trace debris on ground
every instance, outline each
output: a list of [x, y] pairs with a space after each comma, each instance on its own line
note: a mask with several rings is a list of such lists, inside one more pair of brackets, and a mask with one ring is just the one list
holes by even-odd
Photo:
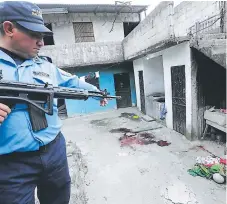
[[147, 131], [159, 129], [164, 128], [162, 127], [145, 127], [147, 128], [136, 129], [134, 130], [126, 128], [120, 128], [112, 129], [111, 128], [110, 133], [127, 133], [129, 132], [134, 133], [138, 133]]
[[159, 129], [164, 128], [162, 127], [148, 127], [139, 129], [133, 130], [131, 130], [131, 132], [136, 133], [147, 131]]
[[90, 122], [92, 125], [101, 126], [107, 126], [109, 122], [110, 121], [106, 118], [99, 120], [93, 120]]
[[145, 138], [154, 138], [155, 136], [153, 134], [146, 132], [142, 133], [140, 133], [139, 136]]
[[110, 133], [125, 133], [133, 131], [127, 128], [116, 128], [118, 129], [114, 129], [110, 130]]
[[226, 182], [226, 159], [219, 158], [217, 157], [208, 156], [206, 157], [197, 157], [196, 159], [196, 163], [193, 168], [189, 169], [188, 172], [191, 175], [195, 177], [196, 176], [204, 177], [208, 179], [212, 179], [217, 183], [221, 184]]
[[210, 156], [206, 156], [208, 157], [197, 157], [196, 159], [196, 163], [201, 164], [205, 165], [203, 166], [211, 167], [213, 165], [218, 164], [220, 163], [220, 159], [216, 157], [215, 158]]
[[225, 181], [224, 177], [220, 174], [219, 173], [215, 173], [214, 175], [213, 173], [213, 179], [216, 183], [221, 184], [223, 184]]
[[145, 115], [142, 117], [143, 120], [147, 122], [151, 122], [156, 121], [155, 119], [150, 117], [151, 116]]
[[156, 142], [158, 146], [162, 146], [160, 147], [167, 146], [168, 146], [172, 143], [167, 143], [169, 142], [162, 140], [160, 140]]
[[122, 114], [118, 117], [122, 117], [137, 121], [140, 121], [141, 120], [139, 116], [133, 113], [129, 113], [123, 112], [125, 113], [120, 113]]
[[130, 137], [138, 137], [142, 139], [153, 139], [154, 137], [155, 136], [151, 133], [147, 133], [147, 132], [137, 134], [132, 132], [128, 132], [126, 133], [121, 137], [119, 139], [120, 141], [124, 139], [126, 139]]

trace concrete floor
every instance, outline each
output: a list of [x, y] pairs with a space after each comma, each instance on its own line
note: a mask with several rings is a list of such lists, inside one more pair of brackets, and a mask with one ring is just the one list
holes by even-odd
[[[193, 177], [186, 171], [195, 164], [195, 160], [197, 156], [209, 156], [206, 152], [193, 148], [201, 142], [189, 142], [181, 135], [164, 127], [161, 129], [153, 130], [152, 133], [158, 138], [171, 142], [171, 145], [167, 147], [160, 147], [155, 144], [145, 145], [136, 145], [129, 147], [121, 147], [118, 139], [123, 133], [110, 133], [110, 129], [123, 127], [131, 129], [146, 127], [157, 127], [161, 125], [155, 122], [135, 121], [125, 118], [119, 117], [122, 112], [141, 114], [134, 108], [129, 108], [107, 112], [75, 117], [63, 121], [63, 132], [67, 140], [77, 145], [81, 151], [83, 157], [80, 161], [80, 171], [82, 171], [83, 178], [78, 183], [75, 179], [76, 174], [72, 172], [77, 168], [73, 164], [73, 160], [69, 155], [69, 164], [74, 182], [72, 193], [71, 203], [76, 204], [180, 204], [226, 204], [226, 186], [217, 184], [212, 181], [197, 177]], [[205, 147], [219, 156], [224, 156], [224, 147], [211, 142], [202, 142]], [[86, 197], [78, 201], [77, 191], [82, 185], [85, 178], [85, 186]], [[81, 197], [85, 196], [82, 192]]]

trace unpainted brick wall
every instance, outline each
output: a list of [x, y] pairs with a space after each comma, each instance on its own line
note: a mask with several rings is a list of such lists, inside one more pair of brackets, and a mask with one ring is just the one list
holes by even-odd
[[208, 18], [217, 14], [220, 14], [220, 2], [218, 1], [184, 1], [174, 8], [174, 17], [173, 21], [174, 25], [174, 32], [176, 37], [182, 36], [186, 36], [188, 32], [188, 29], [192, 26], [198, 21], [202, 21]]
[[129, 59], [136, 55], [138, 53], [152, 45], [153, 45], [163, 40], [168, 39], [170, 38], [172, 34], [173, 34], [171, 30], [172, 26], [172, 21], [171, 21], [173, 13], [172, 12], [173, 6], [173, 2], [169, 1], [166, 1], [159, 4], [141, 23], [123, 40], [123, 43], [125, 59]]

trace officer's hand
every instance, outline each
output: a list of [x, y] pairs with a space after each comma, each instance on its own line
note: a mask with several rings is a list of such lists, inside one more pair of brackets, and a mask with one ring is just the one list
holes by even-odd
[[104, 107], [105, 106], [108, 104], [108, 100], [104, 98], [105, 99], [100, 100], [100, 106]]
[[9, 107], [1, 103], [0, 104], [0, 123], [2, 123], [5, 119], [7, 116], [11, 111]]

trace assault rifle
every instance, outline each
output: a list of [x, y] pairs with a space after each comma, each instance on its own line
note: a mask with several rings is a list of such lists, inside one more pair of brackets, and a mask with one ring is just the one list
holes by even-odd
[[111, 96], [106, 90], [101, 92], [95, 91], [89, 91], [80, 89], [60, 87], [55, 87], [47, 83], [43, 85], [32, 84], [17, 82], [6, 81], [0, 80], [0, 102], [7, 105], [11, 107], [17, 104], [28, 104], [28, 110], [34, 133], [45, 128], [48, 126], [46, 119], [45, 114], [53, 115], [53, 102], [54, 98], [61, 99], [67, 99], [86, 100], [91, 97], [111, 99], [120, 99], [120, 96]]

